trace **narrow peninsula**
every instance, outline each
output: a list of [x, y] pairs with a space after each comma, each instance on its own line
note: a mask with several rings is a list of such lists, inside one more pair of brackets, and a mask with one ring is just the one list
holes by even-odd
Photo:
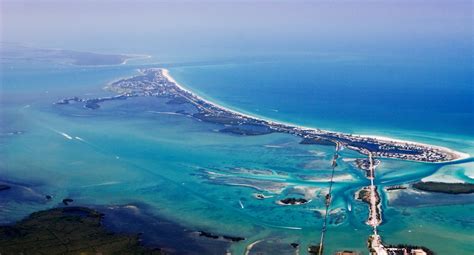
[[118, 95], [107, 97], [86, 99], [75, 97], [61, 99], [55, 104], [83, 103], [86, 108], [93, 109], [100, 108], [100, 103], [112, 100], [123, 100], [127, 98], [149, 96], [168, 98], [171, 103], [177, 103], [181, 104], [188, 103], [196, 107], [197, 112], [190, 115], [198, 120], [227, 125], [223, 132], [230, 132], [242, 135], [251, 135], [266, 134], [274, 132], [286, 133], [301, 137], [304, 144], [338, 144], [366, 155], [370, 153], [375, 157], [384, 158], [391, 158], [432, 163], [453, 161], [468, 157], [468, 155], [443, 147], [413, 142], [373, 136], [365, 136], [349, 134], [293, 125], [259, 118], [235, 111], [206, 100], [181, 86], [171, 77], [167, 69], [159, 68], [140, 69], [139, 75], [118, 80], [109, 84], [106, 88]]

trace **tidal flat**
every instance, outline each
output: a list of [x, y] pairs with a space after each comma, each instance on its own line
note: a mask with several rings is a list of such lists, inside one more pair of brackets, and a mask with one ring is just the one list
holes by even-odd
[[[246, 252], [250, 244], [257, 242], [249, 252], [271, 252], [274, 246], [292, 255], [297, 249], [302, 252], [317, 242], [323, 221], [325, 201], [335, 146], [316, 144], [301, 144], [301, 139], [291, 135], [279, 133], [243, 136], [237, 132], [222, 132], [222, 124], [200, 121], [188, 116], [196, 110], [188, 104], [172, 103], [165, 99], [140, 97], [103, 102], [100, 108], [93, 110], [78, 104], [52, 105], [59, 100], [71, 95], [89, 98], [115, 96], [102, 88], [109, 82], [136, 74], [136, 66], [117, 67], [100, 67], [81, 69], [78, 76], [69, 75], [80, 71], [77, 67], [69, 66], [54, 71], [44, 72], [37, 66], [25, 66], [37, 70], [27, 77], [21, 72], [13, 72], [2, 78], [9, 84], [4, 91], [8, 96], [1, 110], [3, 119], [12, 121], [2, 122], [2, 133], [0, 139], [2, 182], [12, 188], [3, 191], [0, 219], [3, 225], [19, 221], [36, 211], [47, 210], [61, 205], [64, 198], [74, 199], [70, 206], [85, 206], [97, 209], [124, 211], [129, 213], [106, 214], [106, 225], [118, 233], [130, 231], [134, 234], [141, 232], [144, 243], [155, 237], [162, 240], [157, 246], [167, 248], [175, 246], [172, 239], [166, 239], [163, 232], [154, 233], [146, 228], [146, 223], [161, 219], [172, 223], [166, 231], [188, 230], [186, 237], [196, 238], [197, 243], [188, 240], [191, 248], [209, 250], [215, 248], [216, 254], [226, 250], [237, 254]], [[437, 252], [462, 254], [470, 251], [470, 234], [473, 222], [465, 218], [469, 205], [462, 207], [462, 198], [457, 205], [463, 213], [457, 214], [441, 208], [451, 200], [421, 204], [412, 196], [390, 203], [384, 187], [412, 183], [447, 169], [469, 183], [468, 172], [469, 160], [445, 164], [433, 164], [382, 158], [376, 172], [375, 182], [382, 198], [383, 222], [378, 229], [389, 244], [409, 243], [412, 239], [421, 240], [416, 245], [423, 245]], [[367, 159], [364, 155], [344, 148], [337, 160], [325, 252], [334, 252], [344, 249], [365, 253], [367, 237], [371, 230], [365, 223], [369, 212], [366, 204], [355, 199], [354, 194], [361, 188], [369, 185], [366, 172], [354, 163], [356, 159]], [[410, 133], [406, 139], [436, 144], [462, 151], [470, 148], [469, 139], [448, 138], [444, 136]], [[288, 198], [303, 199], [310, 202], [297, 205], [282, 206], [277, 202]], [[25, 81], [37, 82], [48, 81], [44, 87], [25, 87]], [[133, 217], [135, 209], [126, 205], [138, 206], [143, 222]], [[237, 242], [224, 241], [224, 236], [245, 238]], [[415, 225], [423, 212], [428, 213], [421, 226]], [[444, 240], [450, 240], [457, 245], [448, 247], [439, 245]], [[209, 234], [209, 238], [198, 235], [199, 230]], [[451, 233], [453, 237], [447, 237], [439, 233]], [[464, 224], [451, 224], [461, 219]], [[220, 70], [211, 65], [210, 70]]]

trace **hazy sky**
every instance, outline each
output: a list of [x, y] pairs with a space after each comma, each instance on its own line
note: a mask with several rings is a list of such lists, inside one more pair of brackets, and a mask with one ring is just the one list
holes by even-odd
[[464, 53], [472, 53], [473, 33], [472, 1], [264, 1], [164, 1], [159, 3], [147, 1], [1, 1], [1, 41], [29, 43], [44, 47], [59, 47], [77, 49], [141, 52], [166, 48], [172, 51], [213, 51], [231, 52], [266, 51], [310, 51], [374, 49], [387, 50], [434, 50], [441, 49]]

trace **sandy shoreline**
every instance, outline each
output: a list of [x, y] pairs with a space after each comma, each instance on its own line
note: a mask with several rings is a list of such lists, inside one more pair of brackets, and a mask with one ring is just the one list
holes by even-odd
[[[213, 102], [207, 100], [197, 95], [191, 91], [185, 88], [181, 85], [169, 74], [169, 70], [164, 68], [158, 68], [162, 70], [163, 76], [167, 78], [171, 82], [175, 83], [176, 86], [186, 92], [189, 93], [207, 103], [223, 109], [232, 113], [258, 120], [265, 121], [272, 124], [282, 124], [308, 130], [319, 130], [327, 132], [335, 132], [311, 127], [301, 126], [290, 123], [270, 120], [270, 119], [261, 118], [250, 115], [233, 110]], [[456, 157], [454, 160], [447, 161], [441, 163], [457, 161], [468, 158], [471, 158], [469, 154], [453, 150], [445, 147], [406, 140], [396, 139], [388, 137], [373, 135], [362, 135], [352, 134], [355, 136], [370, 138], [382, 141], [417, 145], [425, 147], [429, 147], [433, 148], [450, 153]]]
[[447, 162], [451, 162], [468, 158], [470, 158], [469, 154], [457, 151], [454, 150], [446, 147], [434, 145], [423, 143], [405, 140], [391, 138], [389, 137], [373, 135], [357, 135], [361, 137], [373, 138], [382, 141], [392, 142], [403, 143], [418, 145], [428, 147], [434, 148], [440, 150], [446, 151], [453, 154], [457, 156], [457, 159], [449, 161]]
[[448, 183], [452, 183], [450, 184], [457, 183], [466, 183], [466, 181], [459, 179], [451, 175], [447, 174], [441, 174], [435, 173], [435, 174], [425, 177], [421, 179], [421, 182], [431, 182]]
[[120, 65], [124, 65], [128, 63], [129, 60], [147, 59], [149, 59], [153, 57], [150, 55], [131, 54], [128, 54], [124, 56], [128, 57], [121, 63], [120, 64]]

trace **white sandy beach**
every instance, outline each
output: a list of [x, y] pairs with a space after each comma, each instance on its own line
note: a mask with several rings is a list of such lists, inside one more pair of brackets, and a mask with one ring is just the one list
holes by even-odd
[[[260, 118], [239, 112], [207, 100], [195, 94], [191, 91], [185, 88], [176, 81], [170, 74], [168, 69], [160, 68], [162, 71], [163, 76], [167, 78], [171, 82], [175, 83], [176, 86], [184, 91], [191, 94], [207, 103], [223, 109], [230, 112], [250, 118], [258, 120], [265, 121], [272, 124], [282, 124], [299, 128], [299, 129], [303, 129], [316, 131], [317, 129], [312, 127], [301, 126], [290, 123], [275, 121], [268, 119]], [[451, 161], [454, 161], [465, 159], [470, 157], [470, 155], [466, 153], [456, 151], [445, 147], [427, 144], [405, 140], [391, 138], [382, 136], [368, 135], [355, 135], [353, 136], [357, 136], [370, 138], [388, 142], [395, 142], [405, 144], [410, 144], [417, 145], [425, 147], [429, 147], [448, 152], [457, 158]], [[331, 131], [323, 130], [319, 129], [320, 130], [326, 132], [333, 132]]]
[[458, 158], [452, 161], [465, 159], [470, 157], [470, 155], [466, 153], [456, 151], [445, 147], [428, 144], [417, 142], [405, 140], [390, 138], [390, 137], [371, 135], [357, 135], [361, 137], [373, 138], [381, 141], [392, 142], [407, 144], [412, 144], [421, 146], [434, 148], [439, 150], [446, 151], [455, 155]]

